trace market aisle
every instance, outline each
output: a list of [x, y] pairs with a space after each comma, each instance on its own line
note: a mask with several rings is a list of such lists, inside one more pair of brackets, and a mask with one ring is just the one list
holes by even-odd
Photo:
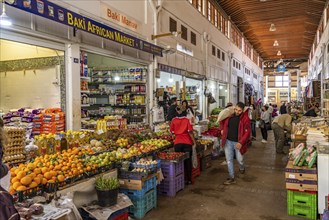
[[[226, 165], [219, 165], [225, 159], [222, 157], [218, 160], [213, 161], [212, 167], [201, 173], [201, 176], [197, 178], [195, 185], [189, 186], [177, 194], [175, 198], [170, 198], [159, 195], [158, 202], [158, 207], [146, 215], [145, 219], [170, 219], [205, 219], [209, 220], [214, 219], [218, 220], [245, 219], [280, 220], [291, 219], [301, 219], [294, 217], [287, 216], [287, 209], [284, 170], [287, 160], [287, 155], [277, 155], [275, 151], [273, 131], [270, 131], [267, 145], [262, 144], [260, 141], [254, 141], [246, 156], [246, 174], [237, 176], [237, 183], [226, 187], [222, 184], [226, 179], [228, 175]], [[260, 139], [260, 133], [257, 138]], [[237, 166], [234, 167], [238, 170]]]

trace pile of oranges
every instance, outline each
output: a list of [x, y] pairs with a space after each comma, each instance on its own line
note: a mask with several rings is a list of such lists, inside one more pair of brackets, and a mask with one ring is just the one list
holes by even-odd
[[17, 167], [10, 168], [11, 176], [11, 180], [10, 193], [13, 194], [17, 191], [23, 191], [34, 188], [40, 185], [44, 185], [48, 183], [63, 182], [68, 178], [76, 177], [84, 173], [97, 169], [97, 164], [88, 163], [90, 164], [84, 166], [83, 162], [82, 155], [89, 154], [95, 154], [91, 149], [77, 148], [73, 148], [75, 149], [70, 149], [50, 155], [46, 155], [40, 156], [35, 158], [34, 161], [27, 164], [21, 164]]

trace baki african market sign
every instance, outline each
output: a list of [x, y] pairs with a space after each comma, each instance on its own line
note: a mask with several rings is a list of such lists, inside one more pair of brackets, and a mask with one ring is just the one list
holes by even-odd
[[158, 46], [137, 38], [125, 33], [93, 20], [81, 15], [48, 1], [44, 0], [16, 0], [11, 6], [34, 14], [62, 24], [70, 26], [75, 28], [98, 36], [133, 48], [149, 53], [160, 56], [162, 56], [162, 48]]

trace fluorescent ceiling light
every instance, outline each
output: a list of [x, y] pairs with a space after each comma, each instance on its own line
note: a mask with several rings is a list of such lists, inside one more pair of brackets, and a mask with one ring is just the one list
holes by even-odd
[[279, 44], [277, 40], [275, 40], [273, 46], [279, 46]]
[[273, 32], [276, 31], [276, 28], [273, 22], [270, 26], [270, 27], [269, 31]]
[[115, 81], [119, 81], [120, 79], [120, 77], [119, 76], [115, 76], [114, 79]]
[[5, 8], [5, 3], [6, 2], [2, 1], [2, 12], [0, 16], [0, 26], [11, 26], [12, 24], [12, 22], [9, 16], [6, 15]]

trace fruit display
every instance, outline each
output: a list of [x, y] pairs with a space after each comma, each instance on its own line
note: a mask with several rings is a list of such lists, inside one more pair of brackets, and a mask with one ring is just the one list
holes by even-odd
[[202, 145], [209, 145], [213, 144], [213, 141], [211, 140], [205, 139], [201, 139], [196, 141]]
[[128, 139], [124, 138], [119, 138], [116, 142], [116, 144], [120, 147], [126, 147], [128, 144]]
[[160, 152], [160, 154], [159, 152], [157, 156], [159, 159], [166, 160], [178, 160], [182, 158], [184, 155], [185, 157], [185, 153], [181, 152]]
[[4, 162], [10, 163], [14, 163], [23, 162], [25, 159], [25, 150], [24, 152], [25, 144], [25, 129], [16, 127], [5, 127], [5, 132], [8, 139], [7, 143], [4, 146], [3, 151], [4, 153], [3, 158]]
[[158, 138], [166, 140], [170, 142], [172, 142], [174, 139], [174, 135], [167, 131], [160, 131], [155, 133]]
[[141, 143], [147, 146], [153, 145], [157, 147], [158, 148], [159, 148], [170, 145], [172, 143], [167, 140], [161, 139], [148, 139], [150, 140], [146, 140], [142, 142]]
[[133, 168], [135, 169], [131, 171], [134, 172], [140, 172], [140, 168], [141, 169], [143, 173], [145, 171], [143, 170], [148, 170], [154, 168], [156, 168], [158, 164], [158, 161], [157, 160], [153, 160], [145, 158], [141, 158], [140, 160], [136, 162], [131, 164]]
[[97, 168], [97, 164], [92, 164], [84, 165], [81, 156], [88, 153], [92, 154], [92, 151], [81, 148], [76, 148], [72, 150], [71, 149], [65, 150], [60, 153], [49, 155], [47, 154], [43, 156], [36, 157], [32, 162], [25, 164], [21, 164], [17, 167], [10, 168], [11, 176], [11, 180], [10, 193], [14, 193], [17, 191], [23, 191], [34, 188], [38, 186], [48, 184], [46, 183], [64, 182], [68, 178], [77, 177], [85, 172], [90, 171]]
[[102, 153], [97, 155], [98, 156], [94, 155], [86, 157], [83, 161], [83, 164], [87, 167], [92, 167], [93, 165], [97, 165], [97, 167], [109, 166], [112, 165], [112, 161], [113, 163], [116, 159], [116, 157], [115, 153], [111, 152], [106, 152]]

